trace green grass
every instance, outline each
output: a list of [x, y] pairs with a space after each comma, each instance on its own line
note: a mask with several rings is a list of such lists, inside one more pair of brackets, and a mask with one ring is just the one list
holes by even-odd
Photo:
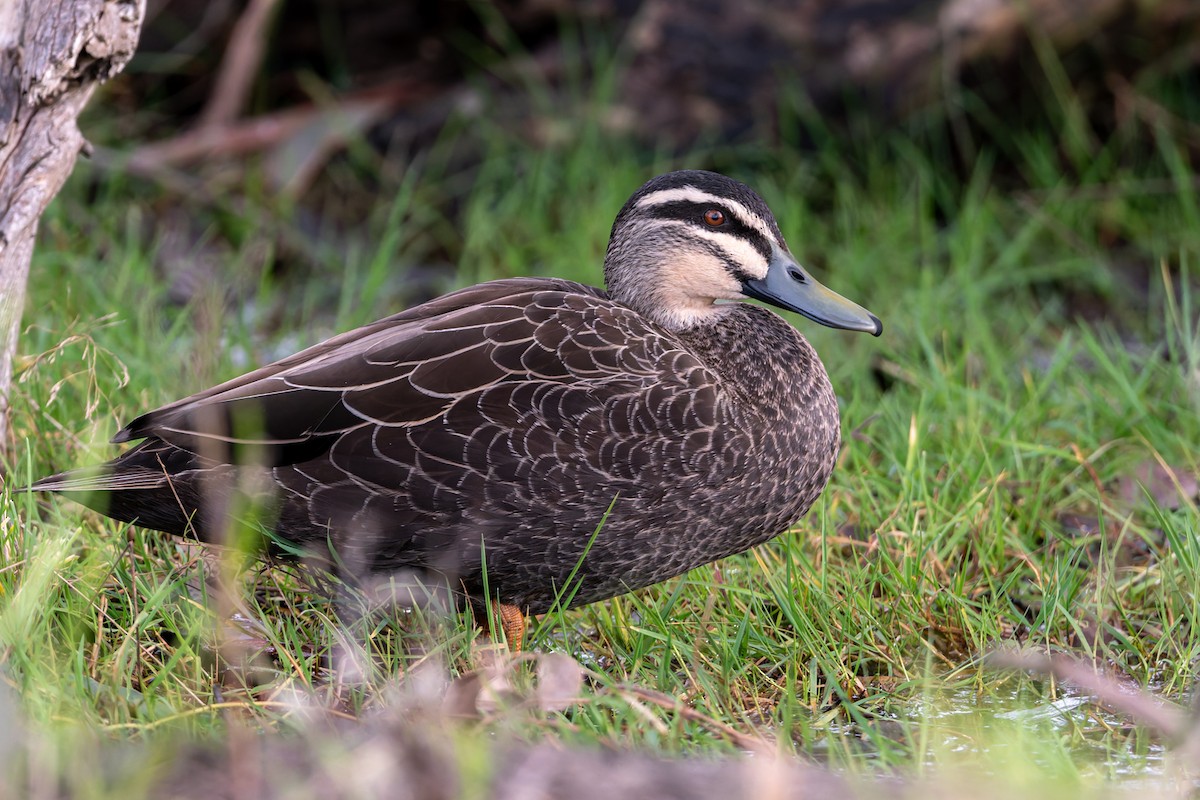
[[[257, 228], [288, 224], [267, 199], [201, 213], [234, 246], [226, 257], [246, 296], [232, 304], [206, 294], [185, 308], [167, 302], [169, 282], [155, 265], [157, 190], [83, 165], [47, 216], [33, 267], [12, 416], [13, 438], [0, 510], [0, 663], [31, 731], [27, 774], [45, 765], [80, 787], [107, 740], [136, 739], [159, 747], [179, 736], [220, 736], [239, 723], [286, 731], [300, 726], [292, 692], [352, 718], [391, 705], [427, 664], [460, 676], [481, 664], [469, 619], [374, 609], [350, 592], [312, 592], [304, 575], [276, 567], [243, 570], [231, 595], [209, 592], [197, 550], [98, 517], [66, 501], [9, 493], [30, 478], [113, 455], [106, 438], [140, 411], [406, 305], [408, 269], [443, 258], [457, 265], [444, 287], [509, 275], [556, 275], [596, 283], [614, 212], [644, 179], [672, 167], [716, 165], [760, 189], [797, 255], [826, 284], [874, 311], [886, 322], [881, 340], [798, 323], [822, 355], [842, 402], [845, 446], [831, 485], [798, 528], [766, 546], [639, 593], [544, 618], [531, 630], [531, 649], [569, 653], [591, 670], [580, 701], [563, 713], [501, 707], [465, 733], [467, 744], [499, 733], [682, 754], [737, 753], [726, 729], [864, 776], [890, 770], [968, 781], [982, 769], [1013, 791], [1085, 794], [1119, 777], [1160, 770], [1156, 740], [1096, 709], [1048, 719], [1004, 714], [1045, 707], [1065, 691], [1049, 680], [986, 669], [980, 655], [1012, 641], [1081, 653], [1175, 697], [1189, 690], [1200, 643], [1200, 548], [1195, 503], [1160, 509], [1146, 496], [1129, 506], [1117, 488], [1143, 464], [1158, 461], [1200, 475], [1200, 343], [1196, 323], [1200, 214], [1186, 149], [1163, 134], [1150, 144], [1119, 130], [1080, 166], [1046, 130], [1016, 131], [962, 174], [940, 161], [942, 142], [920, 129], [826, 141], [815, 153], [767, 145], [656, 157], [604, 131], [585, 114], [550, 146], [532, 147], [495, 128], [473, 131], [488, 151], [472, 180], [453, 170], [457, 130], [397, 179], [345, 248], [310, 252], [308, 267], [266, 270]], [[221, 640], [267, 651], [241, 669], [216, 655]], [[225, 633], [218, 620], [235, 611], [259, 623], [247, 633]], [[438, 214], [449, 194], [460, 210], [453, 220]], [[1150, 283], [1145, 292], [1130, 289], [1131, 274]], [[681, 704], [647, 702], [646, 690]], [[289, 259], [268, 250], [266, 265]]]

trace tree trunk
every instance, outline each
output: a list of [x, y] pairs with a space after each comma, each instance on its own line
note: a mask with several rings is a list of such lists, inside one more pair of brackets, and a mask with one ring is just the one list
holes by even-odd
[[97, 85], [121, 70], [134, 53], [145, 11], [145, 0], [0, 0], [0, 449], [8, 443], [7, 420], [15, 350], [38, 221], [71, 172], [77, 155], [87, 145], [77, 126], [77, 117]]

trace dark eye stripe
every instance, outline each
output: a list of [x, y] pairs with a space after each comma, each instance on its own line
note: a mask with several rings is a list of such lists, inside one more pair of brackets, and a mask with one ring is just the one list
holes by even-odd
[[719, 230], [703, 222], [703, 217], [706, 211], [716, 208], [725, 214], [725, 222], [719, 229], [720, 234], [735, 236], [749, 242], [768, 262], [772, 251], [771, 243], [764, 238], [759, 230], [747, 225], [731, 210], [725, 206], [713, 203], [698, 203], [687, 201], [675, 201], [645, 207], [644, 213], [654, 218], [667, 219], [683, 222], [704, 231], [713, 232]]

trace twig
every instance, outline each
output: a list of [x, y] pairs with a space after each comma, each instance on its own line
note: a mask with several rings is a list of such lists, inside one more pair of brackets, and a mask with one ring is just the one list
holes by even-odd
[[1184, 139], [1193, 147], [1200, 147], [1200, 127], [1179, 117], [1165, 107], [1140, 93], [1137, 88], [1122, 76], [1114, 72], [1106, 74], [1106, 81], [1115, 98], [1119, 118], [1131, 115], [1139, 119], [1152, 128], [1161, 127]]
[[222, 128], [235, 120], [244, 108], [254, 79], [262, 62], [266, 40], [266, 29], [278, 0], [250, 0], [249, 4], [236, 23], [220, 66], [215, 86], [201, 115], [198, 125], [200, 129]]
[[746, 734], [687, 705], [672, 696], [641, 687], [625, 685], [617, 687], [613, 690], [627, 697], [633, 697], [701, 724], [744, 750], [762, 754], [774, 754], [775, 746], [762, 738]]
[[151, 175], [163, 169], [215, 155], [237, 155], [261, 150], [288, 138], [323, 114], [366, 108], [376, 108], [382, 111], [389, 110], [419, 95], [420, 91], [411, 81], [400, 80], [347, 96], [331, 106], [302, 106], [260, 116], [250, 120], [213, 127], [201, 127], [178, 136], [143, 146], [133, 151], [124, 162], [125, 168], [138, 174]]

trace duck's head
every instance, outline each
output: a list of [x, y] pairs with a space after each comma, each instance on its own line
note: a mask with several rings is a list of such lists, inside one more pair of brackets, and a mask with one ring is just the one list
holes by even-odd
[[605, 258], [605, 280], [611, 296], [671, 330], [683, 330], [723, 313], [719, 302], [753, 298], [803, 315], [823, 325], [880, 334], [883, 326], [875, 315], [819, 284], [793, 257], [768, 206], [754, 191], [740, 182], [716, 173], [690, 170], [668, 173], [650, 180], [629, 199], [616, 218]]

